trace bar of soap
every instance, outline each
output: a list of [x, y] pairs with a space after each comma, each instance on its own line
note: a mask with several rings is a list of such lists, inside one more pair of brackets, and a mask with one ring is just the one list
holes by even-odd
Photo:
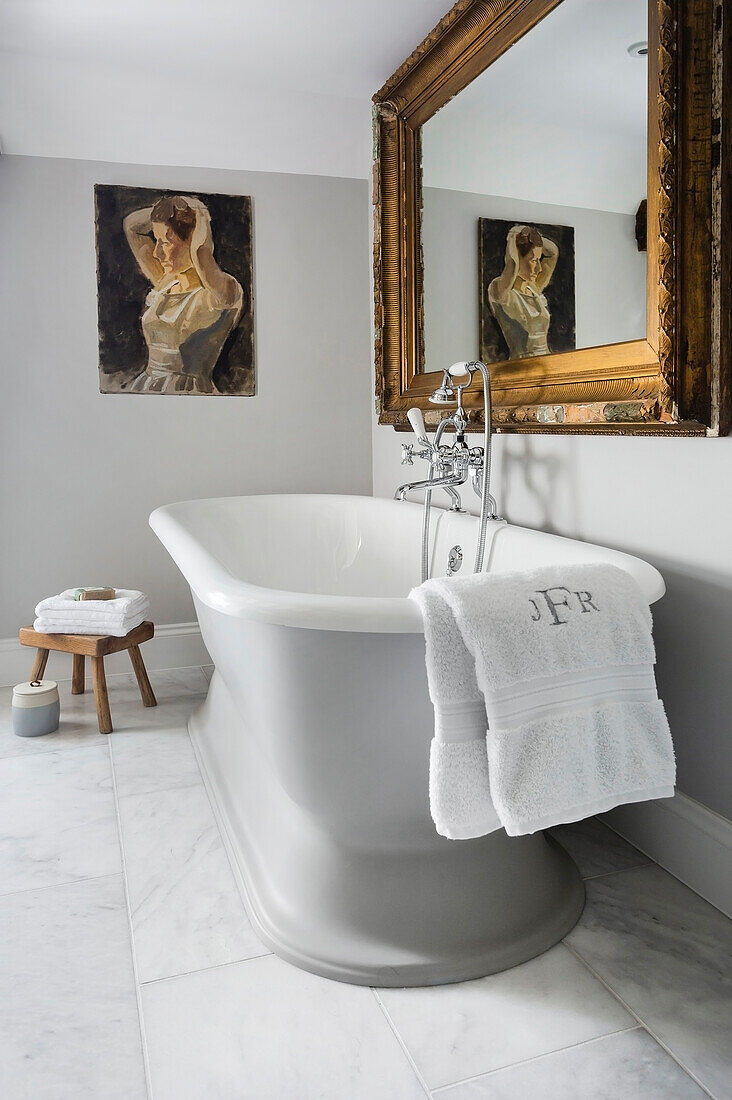
[[112, 600], [116, 598], [116, 593], [115, 588], [105, 587], [103, 588], [80, 588], [75, 590], [74, 595], [74, 599], [78, 601], [93, 600], [102, 600], [100, 601]]

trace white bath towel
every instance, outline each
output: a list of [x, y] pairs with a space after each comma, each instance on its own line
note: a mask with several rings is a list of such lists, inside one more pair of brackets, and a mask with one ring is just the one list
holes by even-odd
[[129, 614], [145, 609], [150, 605], [147, 596], [139, 590], [116, 589], [116, 598], [112, 600], [77, 600], [73, 598], [77, 589], [67, 589], [59, 594], [40, 601], [35, 608], [36, 615], [54, 611], [76, 611], [80, 613], [99, 613], [107, 610], [116, 614]]
[[451, 609], [440, 596], [426, 584], [411, 593], [423, 612], [430, 696], [435, 710], [435, 732], [430, 746], [429, 787], [430, 811], [438, 833], [450, 839], [466, 839], [483, 835], [499, 829], [501, 825], [491, 800], [485, 739], [487, 726], [485, 703], [476, 679], [474, 662], [466, 648]]
[[36, 607], [36, 619], [33, 626], [37, 632], [48, 633], [105, 634], [122, 637], [143, 622], [149, 609], [149, 601], [143, 593], [135, 590], [116, 589], [118, 594], [114, 600], [102, 601], [78, 601], [73, 599], [74, 589], [69, 589], [56, 596], [42, 600]]
[[[637, 583], [624, 571], [609, 565], [548, 566], [534, 571], [428, 581], [424, 586], [448, 605], [472, 660], [477, 683], [484, 697], [488, 721], [487, 756], [492, 803], [508, 835], [519, 835], [582, 818], [620, 804], [673, 795], [675, 772], [673, 748], [663, 707], [657, 695], [653, 670], [655, 658], [650, 610]], [[442, 676], [440, 653], [428, 655], [428, 679]]]

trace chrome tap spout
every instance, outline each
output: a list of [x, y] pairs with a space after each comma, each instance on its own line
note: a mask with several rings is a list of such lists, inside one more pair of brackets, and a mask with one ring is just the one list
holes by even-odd
[[464, 484], [467, 479], [467, 472], [461, 472], [443, 478], [427, 479], [411, 483], [407, 483], [399, 486], [394, 495], [395, 500], [400, 501], [404, 500], [407, 492], [425, 489], [430, 491], [439, 488], [449, 489]]

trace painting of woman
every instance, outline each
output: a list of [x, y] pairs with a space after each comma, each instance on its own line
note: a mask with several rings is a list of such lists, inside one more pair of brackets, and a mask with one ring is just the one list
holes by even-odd
[[549, 227], [518, 223], [513, 224], [491, 219], [480, 219], [481, 323], [481, 353], [487, 361], [518, 360], [572, 349], [575, 344], [574, 321], [574, 263], [573, 232], [570, 227]]
[[492, 312], [506, 339], [510, 359], [522, 359], [529, 355], [549, 355], [548, 335], [551, 318], [543, 291], [553, 274], [559, 258], [559, 250], [555, 243], [528, 225], [514, 225], [509, 229], [506, 241], [506, 262], [502, 273], [488, 286], [488, 299]]
[[250, 197], [211, 193], [194, 194], [145, 188], [102, 184], [95, 185], [100, 392], [172, 396], [252, 396], [255, 390], [254, 345], [252, 202]]
[[212, 393], [214, 368], [226, 339], [238, 322], [242, 312], [243, 292], [239, 282], [220, 268], [215, 260], [210, 215], [204, 203], [192, 197], [167, 196], [158, 200], [152, 207], [134, 211], [125, 217], [123, 225], [126, 237], [139, 268], [152, 285], [141, 318], [142, 330], [148, 350], [147, 367], [129, 386], [129, 392], [182, 393]]

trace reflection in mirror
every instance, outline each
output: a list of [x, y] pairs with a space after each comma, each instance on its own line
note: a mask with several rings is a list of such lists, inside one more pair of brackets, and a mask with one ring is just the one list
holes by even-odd
[[437, 371], [459, 356], [496, 362], [646, 338], [646, 255], [636, 233], [636, 215], [646, 192], [647, 67], [643, 47], [647, 38], [647, 0], [613, 0], [612, 5], [590, 0], [565, 0], [422, 127], [425, 371]]

